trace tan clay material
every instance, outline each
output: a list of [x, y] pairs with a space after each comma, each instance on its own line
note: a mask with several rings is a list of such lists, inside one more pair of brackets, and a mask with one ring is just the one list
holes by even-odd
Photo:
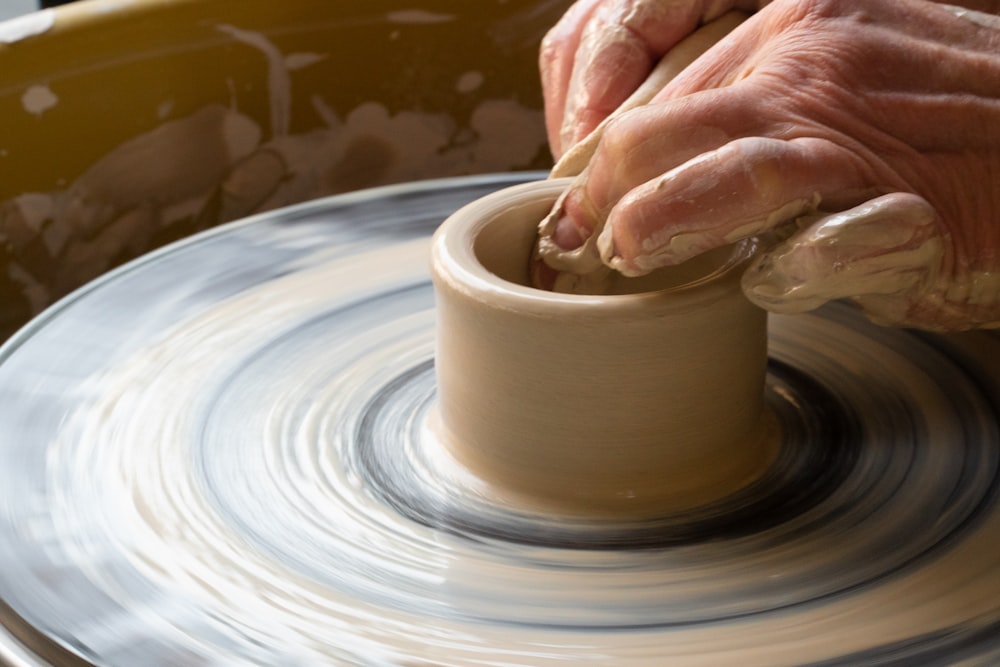
[[616, 277], [612, 296], [592, 296], [550, 293], [529, 287], [528, 266], [537, 224], [569, 181], [563, 179], [528, 184], [504, 190], [470, 204], [449, 218], [437, 233], [432, 246], [432, 272], [436, 288], [438, 321], [436, 363], [439, 397], [439, 434], [450, 453], [479, 477], [522, 500], [569, 513], [643, 516], [678, 511], [722, 498], [758, 476], [771, 457], [761, 409], [766, 353], [766, 317], [740, 294], [739, 276], [754, 248], [747, 244], [719, 250], [677, 268], [662, 270], [636, 280]]

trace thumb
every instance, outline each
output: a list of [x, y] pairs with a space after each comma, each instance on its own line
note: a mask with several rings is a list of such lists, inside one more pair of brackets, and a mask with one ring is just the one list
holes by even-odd
[[793, 313], [811, 310], [831, 300], [849, 298], [859, 304], [869, 318], [882, 325], [905, 324], [910, 309], [921, 293], [936, 281], [943, 257], [943, 242], [936, 212], [926, 200], [914, 194], [892, 193], [839, 213], [801, 218], [797, 222], [803, 229], [756, 259], [743, 275], [742, 289], [751, 301], [772, 312]]

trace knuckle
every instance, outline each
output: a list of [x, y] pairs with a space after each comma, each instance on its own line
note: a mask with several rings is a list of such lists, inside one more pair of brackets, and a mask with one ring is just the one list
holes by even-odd
[[610, 118], [605, 127], [600, 146], [601, 151], [607, 158], [618, 161], [623, 160], [628, 154], [632, 146], [643, 131], [634, 120], [636, 114], [625, 113], [618, 116]]
[[546, 32], [541, 41], [539, 49], [540, 57], [543, 62], [553, 60], [560, 51], [564, 41], [561, 37], [556, 28], [552, 28]]

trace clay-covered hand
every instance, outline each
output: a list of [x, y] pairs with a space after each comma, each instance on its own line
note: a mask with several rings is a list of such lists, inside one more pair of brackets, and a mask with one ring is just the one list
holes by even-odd
[[545, 36], [540, 49], [540, 67], [544, 95], [547, 131], [552, 152], [557, 159], [589, 133], [637, 89], [663, 56], [700, 25], [710, 22], [732, 9], [755, 10], [770, 0], [578, 0]]
[[802, 311], [834, 298], [852, 297], [874, 321], [943, 330], [1000, 325], [1000, 17], [922, 0], [774, 0], [672, 80], [648, 104], [620, 116], [607, 126], [592, 161], [562, 199], [551, 239], [557, 248], [571, 250], [596, 233], [595, 249], [605, 264], [630, 276], [681, 262], [705, 250], [758, 234], [773, 247], [744, 276], [744, 288], [750, 298], [773, 311]]

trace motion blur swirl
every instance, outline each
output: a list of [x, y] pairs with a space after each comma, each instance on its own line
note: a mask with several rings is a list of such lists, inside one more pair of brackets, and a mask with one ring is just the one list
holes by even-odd
[[533, 175], [438, 181], [332, 198], [220, 229], [130, 265], [51, 309], [0, 352], [0, 553], [0, 599], [42, 639], [96, 665], [555, 665], [580, 664], [648, 665], [882, 665], [961, 660], [994, 665], [1000, 655], [1000, 506], [1000, 393], [994, 381], [1000, 340], [987, 332], [949, 339], [871, 326], [845, 305], [833, 305], [814, 315], [772, 318], [767, 402], [783, 433], [778, 461], [762, 479], [729, 498], [689, 513], [630, 523], [538, 514], [519, 507], [453, 462], [434, 439], [433, 296], [427, 273], [428, 236], [443, 218], [466, 202]]

